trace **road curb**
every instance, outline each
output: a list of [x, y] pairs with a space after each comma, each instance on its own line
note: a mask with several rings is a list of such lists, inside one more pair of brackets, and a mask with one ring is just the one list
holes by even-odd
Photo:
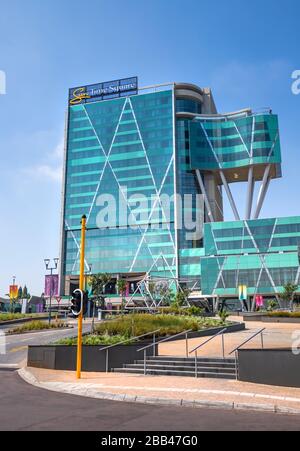
[[61, 393], [84, 397], [121, 402], [158, 405], [163, 406], [168, 406], [199, 409], [199, 408], [220, 409], [242, 411], [253, 411], [277, 414], [286, 415], [300, 415], [300, 409], [297, 409], [269, 404], [254, 404], [216, 401], [196, 400], [174, 400], [167, 398], [162, 398], [146, 397], [123, 394], [116, 394], [104, 392], [100, 392], [90, 388], [86, 388], [74, 385], [71, 389], [70, 387], [65, 387], [60, 383], [50, 386], [45, 383], [39, 382], [35, 376], [26, 368], [22, 368], [18, 370], [19, 376], [27, 383], [41, 389], [44, 389], [53, 392]]
[[11, 371], [15, 370], [15, 371], [19, 370], [20, 366], [21, 365], [15, 364], [0, 364], [0, 370], [13, 370]]

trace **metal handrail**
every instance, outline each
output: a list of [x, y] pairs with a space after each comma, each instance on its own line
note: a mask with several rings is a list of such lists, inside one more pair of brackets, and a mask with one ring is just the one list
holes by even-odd
[[[185, 335], [186, 339], [186, 354], [187, 358], [189, 354], [188, 345], [188, 334], [194, 330], [192, 329], [185, 331], [180, 333], [166, 338], [156, 343], [155, 342], [151, 345], [144, 347], [138, 350], [138, 352], [144, 351], [144, 374], [146, 377], [147, 373], [147, 350], [152, 347], [168, 341], [175, 338]], [[154, 349], [154, 357], [155, 355], [155, 347]]]
[[211, 337], [203, 343], [201, 344], [197, 347], [191, 351], [190, 352], [189, 354], [191, 354], [197, 351], [201, 348], [220, 335], [223, 335], [228, 329], [229, 328], [224, 328], [213, 336]]
[[[143, 338], [147, 336], [156, 334], [156, 333], [160, 332], [161, 329], [159, 329], [152, 332], [146, 333], [146, 334], [134, 337], [131, 338], [118, 343], [98, 350], [101, 351], [99, 352], [105, 351], [120, 345], [123, 344], [128, 343], [132, 341], [139, 340], [137, 339]], [[154, 346], [154, 343], [153, 345], [150, 346]]]
[[264, 347], [263, 340], [263, 333], [266, 329], [265, 327], [257, 332], [252, 336], [246, 340], [232, 351], [228, 354], [231, 355], [236, 352], [242, 347], [246, 344], [253, 340], [255, 337], [261, 334], [262, 336], [262, 348]]
[[[191, 330], [185, 331], [180, 333], [166, 338], [156, 343], [158, 345], [162, 343], [166, 342], [170, 340], [178, 337], [182, 335], [185, 335], [193, 331], [193, 329], [189, 329]], [[138, 350], [138, 352], [147, 350], [149, 348], [154, 346], [154, 344], [152, 344]]]
[[198, 350], [217, 337], [221, 335], [222, 337], [222, 351], [224, 361], [225, 359], [225, 350], [224, 333], [229, 329], [226, 327], [211, 337], [203, 343], [201, 344], [190, 352], [190, 354], [193, 353], [195, 353], [195, 377], [198, 378]]
[[[106, 351], [106, 373], [108, 373], [109, 369], [109, 350], [117, 346], [127, 343], [146, 337], [150, 335], [153, 335], [153, 346], [155, 346], [156, 342], [156, 334], [162, 329], [159, 329], [152, 332], [147, 333], [139, 336], [133, 337], [127, 340], [125, 340], [116, 344], [100, 349], [99, 350], [100, 352], [105, 351]], [[155, 353], [155, 349], [154, 347], [154, 351]]]

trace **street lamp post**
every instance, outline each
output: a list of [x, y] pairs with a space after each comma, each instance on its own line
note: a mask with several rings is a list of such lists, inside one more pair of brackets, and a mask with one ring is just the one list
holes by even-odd
[[59, 260], [60, 259], [56, 258], [54, 260], [54, 266], [50, 266], [51, 261], [50, 259], [46, 259], [44, 260], [47, 272], [48, 271], [50, 271], [51, 278], [50, 281], [50, 295], [49, 314], [49, 325], [51, 325], [51, 313], [52, 305], [53, 287], [53, 271], [56, 271], [58, 267]]

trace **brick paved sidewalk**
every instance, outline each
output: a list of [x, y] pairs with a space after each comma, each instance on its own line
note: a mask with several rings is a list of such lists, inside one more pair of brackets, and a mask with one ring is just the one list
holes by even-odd
[[[105, 397], [111, 399], [141, 402], [161, 402], [191, 406], [203, 403], [220, 405], [222, 402], [226, 408], [240, 408], [300, 414], [300, 389], [268, 386], [248, 383], [232, 380], [158, 376], [147, 376], [130, 374], [104, 373], [83, 373], [81, 381], [77, 381], [74, 372], [43, 370], [30, 367], [21, 374], [27, 380], [50, 390], [98, 398]], [[225, 340], [226, 354], [252, 335], [256, 331], [264, 327], [267, 329], [264, 335], [265, 346], [270, 348], [285, 347], [291, 347], [293, 331], [300, 329], [300, 325], [294, 324], [266, 324], [259, 322], [248, 322], [246, 331], [226, 335]], [[164, 344], [159, 346], [159, 355], [183, 356], [185, 352], [185, 340]], [[221, 353], [221, 346], [220, 339], [216, 337], [202, 352], [202, 356], [219, 357]], [[189, 340], [190, 349], [199, 344], [205, 339], [197, 339]], [[260, 346], [260, 339], [258, 338], [246, 346], [249, 348]], [[239, 321], [238, 317], [233, 319]]]
[[192, 406], [195, 403], [224, 403], [224, 407], [231, 407], [259, 410], [295, 413], [300, 414], [300, 389], [266, 386], [235, 381], [212, 379], [199, 379], [179, 377], [128, 375], [113, 373], [83, 373], [82, 379], [78, 382], [74, 372], [58, 371], [30, 368], [25, 371], [32, 375], [40, 386], [47, 389], [61, 392], [99, 398], [115, 394], [115, 400], [133, 400], [137, 397], [144, 398], [146, 402], [167, 401], [171, 404], [178, 403]]
[[[225, 347], [226, 357], [234, 349], [253, 335], [257, 331], [266, 328], [264, 335], [264, 344], [266, 348], [291, 348], [293, 340], [292, 337], [293, 333], [300, 330], [300, 324], [269, 323], [255, 322], [246, 322], [246, 329], [245, 331], [228, 334], [225, 335]], [[185, 356], [186, 346], [184, 339], [179, 341], [165, 343], [159, 346], [159, 355], [180, 356]], [[222, 357], [221, 337], [218, 337], [209, 343], [203, 348], [198, 351], [199, 357]], [[258, 335], [254, 340], [247, 344], [246, 348], [261, 348], [261, 339]], [[193, 349], [206, 340], [204, 338], [189, 339], [189, 349]], [[230, 317], [230, 320], [238, 322], [242, 322], [242, 317]]]

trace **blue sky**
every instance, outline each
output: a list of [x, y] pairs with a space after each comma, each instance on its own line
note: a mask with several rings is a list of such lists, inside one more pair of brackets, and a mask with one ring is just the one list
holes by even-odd
[[166, 0], [116, 0], [112, 2], [100, 0], [25, 0], [0, 0], [0, 69], [7, 73], [7, 94], [0, 97], [0, 142], [1, 158], [0, 173], [1, 225], [0, 296], [6, 294], [13, 275], [17, 275], [17, 283], [28, 284], [30, 291], [39, 294], [43, 291], [44, 257], [58, 257], [61, 193], [60, 179], [65, 108], [67, 103], [67, 91], [69, 87], [137, 75], [142, 85], [174, 81], [185, 81], [212, 87], [216, 103], [220, 113], [250, 106], [257, 108], [271, 106], [280, 117], [284, 179], [273, 182], [262, 216], [300, 215], [298, 179], [300, 156], [300, 97], [291, 93], [291, 73], [300, 68], [299, 48], [300, 36], [299, 26], [300, 4], [298, 0], [273, 1], [267, 0], [238, 1]]

